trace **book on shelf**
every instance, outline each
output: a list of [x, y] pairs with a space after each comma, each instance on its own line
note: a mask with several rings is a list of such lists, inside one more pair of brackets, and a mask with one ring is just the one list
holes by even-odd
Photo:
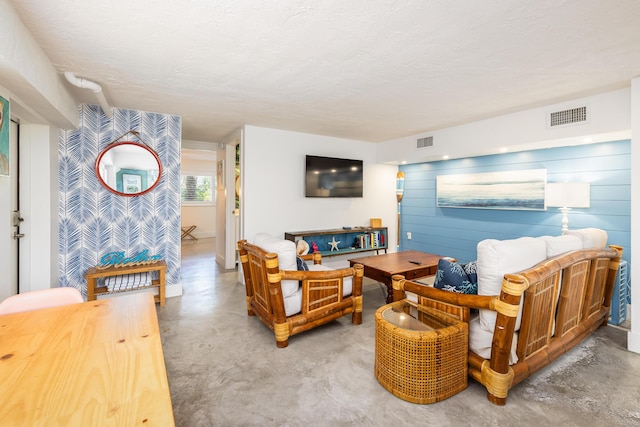
[[385, 246], [384, 237], [384, 233], [377, 231], [372, 231], [372, 232], [360, 234], [356, 238], [357, 243], [357, 247], [364, 249], [379, 248]]

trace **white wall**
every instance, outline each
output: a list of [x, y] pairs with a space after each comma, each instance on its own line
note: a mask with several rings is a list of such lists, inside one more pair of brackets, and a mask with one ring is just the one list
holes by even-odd
[[5, 86], [12, 91], [12, 98], [21, 101], [15, 105], [14, 112], [19, 112], [22, 119], [26, 119], [31, 122], [48, 123], [54, 127], [63, 128], [78, 127], [78, 106], [68, 91], [62, 77], [28, 31], [7, 0], [0, 0], [0, 14], [2, 21], [0, 28], [0, 84]]
[[[405, 137], [385, 142], [379, 145], [377, 161], [382, 163], [391, 162], [397, 164], [401, 161], [412, 163], [440, 160], [446, 155], [453, 159], [483, 155], [498, 154], [506, 147], [509, 152], [560, 146], [579, 145], [589, 142], [603, 142], [630, 138], [630, 89], [622, 89], [572, 101], [536, 108], [452, 127]], [[550, 129], [547, 125], [547, 115], [552, 112], [583, 106], [587, 106], [589, 118], [585, 124], [560, 126]], [[416, 147], [417, 139], [433, 135], [433, 146], [419, 149]], [[587, 136], [591, 139], [585, 142]]]
[[[371, 217], [381, 218], [383, 225], [389, 227], [389, 248], [395, 252], [397, 236], [397, 218], [395, 189], [397, 166], [376, 164], [377, 144], [367, 142], [250, 126], [244, 126], [243, 162], [241, 171], [242, 179], [243, 238], [251, 241], [259, 231], [282, 237], [284, 232], [368, 225]], [[364, 161], [364, 187], [363, 198], [306, 198], [304, 194], [305, 154], [333, 157], [360, 159]]]

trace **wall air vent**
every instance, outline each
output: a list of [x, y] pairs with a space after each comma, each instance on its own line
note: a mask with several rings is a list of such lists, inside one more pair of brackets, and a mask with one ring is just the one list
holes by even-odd
[[417, 148], [422, 148], [429, 147], [433, 146], [433, 137], [431, 136], [427, 137], [417, 139]]
[[549, 118], [549, 127], [553, 127], [571, 124], [576, 124], [583, 123], [587, 122], [587, 107], [585, 106], [555, 112], [551, 112]]

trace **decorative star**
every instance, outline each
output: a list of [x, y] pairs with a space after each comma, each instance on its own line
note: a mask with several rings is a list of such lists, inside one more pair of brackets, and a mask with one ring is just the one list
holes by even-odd
[[330, 242], [328, 242], [331, 247], [330, 251], [331, 250], [332, 251], [336, 250], [337, 251], [339, 250], [338, 245], [341, 242], [339, 241], [335, 241], [335, 237], [332, 237], [332, 241]]

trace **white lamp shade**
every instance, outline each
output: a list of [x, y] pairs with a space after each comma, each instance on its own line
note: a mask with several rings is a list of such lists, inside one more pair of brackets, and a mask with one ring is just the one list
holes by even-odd
[[590, 208], [590, 184], [585, 182], [566, 182], [564, 183], [547, 183], [546, 190], [546, 206], [551, 207], [586, 208]]

